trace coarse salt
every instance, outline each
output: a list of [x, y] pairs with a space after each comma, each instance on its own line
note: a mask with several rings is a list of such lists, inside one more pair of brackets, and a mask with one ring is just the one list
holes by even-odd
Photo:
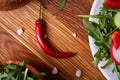
[[52, 74], [57, 74], [58, 72], [57, 68], [55, 67], [53, 67]]
[[22, 35], [24, 31], [22, 28], [19, 28], [17, 31], [18, 36], [19, 35]]
[[74, 39], [75, 38], [77, 37], [77, 33], [75, 31], [73, 34]]
[[56, 16], [52, 16], [55, 18], [56, 18]]
[[81, 75], [81, 70], [77, 70], [75, 74], [77, 78], [78, 76], [78, 79]]

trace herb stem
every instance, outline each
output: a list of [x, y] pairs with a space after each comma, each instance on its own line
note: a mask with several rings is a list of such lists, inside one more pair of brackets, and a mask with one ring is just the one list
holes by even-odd
[[112, 33], [118, 29], [119, 28], [115, 28], [115, 29], [106, 35], [105, 37], [107, 37], [112, 34]]
[[42, 19], [42, 14], [41, 3], [39, 3], [39, 18], [37, 19]]
[[120, 9], [109, 9], [109, 11], [116, 12], [120, 12]]
[[27, 69], [26, 67], [24, 75], [24, 80], [26, 80], [28, 71], [28, 67]]
[[18, 80], [18, 75], [17, 73], [16, 80]]

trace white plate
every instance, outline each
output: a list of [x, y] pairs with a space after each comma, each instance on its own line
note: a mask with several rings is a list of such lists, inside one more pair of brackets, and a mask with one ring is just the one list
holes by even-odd
[[[99, 70], [100, 70], [107, 80], [118, 80], [117, 75], [112, 73], [112, 65], [109, 66], [105, 69], [99, 68], [105, 64], [105, 61], [101, 61], [98, 66]], [[100, 8], [103, 4], [104, 0], [94, 0], [93, 6], [92, 6], [91, 10], [90, 15], [98, 14], [100, 10]], [[97, 50], [97, 48], [94, 44], [94, 39], [89, 36], [89, 42], [92, 53], [93, 56], [96, 52]], [[97, 19], [90, 18], [89, 20], [92, 21], [97, 22]]]

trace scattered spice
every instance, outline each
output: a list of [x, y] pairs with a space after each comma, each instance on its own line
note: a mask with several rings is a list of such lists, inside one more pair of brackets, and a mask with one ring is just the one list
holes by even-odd
[[78, 79], [81, 75], [81, 70], [77, 70], [75, 74], [77, 78], [78, 76]]
[[55, 67], [52, 68], [54, 69], [50, 72], [53, 74], [57, 74], [58, 73], [58, 69]]
[[77, 33], [75, 31], [73, 34], [74, 39], [75, 38], [77, 37]]
[[17, 31], [18, 36], [19, 35], [22, 35], [24, 31], [23, 28], [19, 28]]

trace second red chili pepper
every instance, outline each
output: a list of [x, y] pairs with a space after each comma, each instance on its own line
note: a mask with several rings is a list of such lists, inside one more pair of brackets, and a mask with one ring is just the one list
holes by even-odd
[[57, 58], [67, 58], [71, 57], [75, 55], [75, 53], [71, 53], [61, 52], [57, 52], [53, 50], [49, 47], [48, 46], [45, 42], [43, 37], [42, 30], [42, 19], [41, 21], [40, 19], [35, 22], [35, 27], [36, 37], [38, 42], [42, 49], [47, 55]]

